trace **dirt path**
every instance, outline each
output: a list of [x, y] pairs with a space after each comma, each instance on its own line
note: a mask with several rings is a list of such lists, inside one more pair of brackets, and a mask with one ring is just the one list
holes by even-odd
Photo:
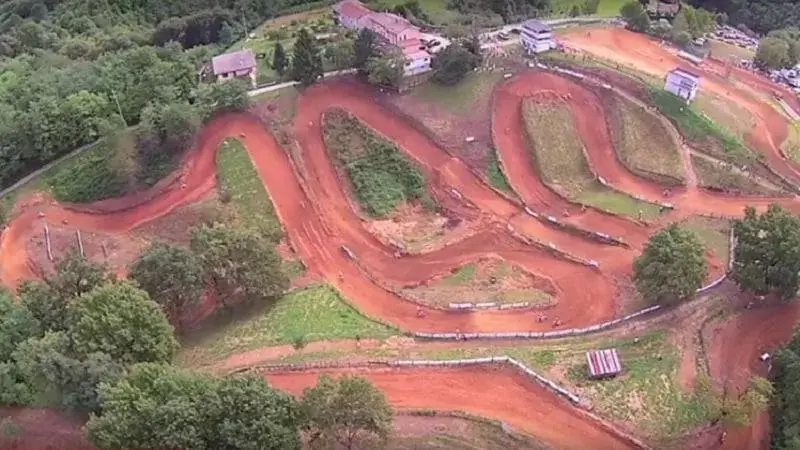
[[[455, 369], [360, 370], [357, 375], [366, 377], [386, 394], [388, 401], [394, 406], [400, 408], [429, 409], [445, 411], [464, 411], [485, 417], [490, 417], [508, 424], [516, 429], [535, 436], [539, 440], [555, 448], [564, 449], [585, 449], [589, 441], [592, 449], [617, 449], [634, 448], [630, 443], [614, 435], [598, 424], [588, 419], [579, 411], [543, 387], [529, 380], [510, 368], [494, 368], [470, 367]], [[330, 370], [315, 372], [270, 373], [265, 376], [273, 386], [299, 396], [303, 389], [313, 385], [320, 374], [340, 375], [353, 372], [346, 370]]]
[[[125, 198], [115, 202], [118, 211], [100, 213], [83, 206], [80, 211], [45, 202], [32, 206], [13, 220], [0, 241], [0, 280], [9, 287], [36, 275], [27, 257], [25, 243], [43, 222], [60, 223], [84, 230], [124, 233], [204, 197], [215, 188], [216, 150], [226, 137], [240, 137], [248, 151], [258, 174], [268, 190], [287, 236], [311, 272], [329, 281], [364, 314], [382, 319], [406, 331], [532, 331], [553, 329], [537, 321], [535, 312], [491, 311], [459, 314], [429, 308], [425, 318], [418, 317], [416, 306], [385, 288], [384, 283], [412, 285], [483, 255], [494, 254], [551, 281], [559, 304], [548, 313], [563, 320], [565, 327], [580, 327], [610, 319], [615, 315], [617, 289], [611, 277], [629, 272], [635, 250], [607, 246], [549, 227], [523, 213], [520, 208], [496, 193], [460, 161], [432, 143], [426, 136], [381, 107], [361, 84], [331, 81], [306, 90], [299, 98], [292, 131], [302, 151], [294, 162], [254, 117], [242, 114], [219, 117], [203, 129], [180, 177], [174, 182], [125, 207]], [[482, 232], [443, 249], [424, 254], [401, 257], [367, 231], [349, 203], [325, 149], [321, 125], [322, 113], [335, 106], [349, 111], [374, 130], [394, 142], [423, 168], [429, 178], [443, 189], [454, 189], [480, 212], [486, 227]], [[484, 372], [459, 376], [422, 371], [415, 376], [384, 374], [374, 377], [399, 405], [449, 409], [462, 402], [477, 414], [499, 418], [566, 447], [585, 447], [586, 438], [600, 447], [619, 448], [619, 443], [578, 419], [570, 408], [555, 406], [545, 393], [519, 387], [521, 381], [509, 373]], [[657, 185], [633, 177], [617, 160], [596, 99], [580, 86], [549, 74], [525, 74], [508, 82], [495, 96], [494, 133], [513, 185], [529, 204], [557, 210], [567, 203], [542, 185], [529, 164], [520, 123], [520, 98], [543, 88], [569, 97], [594, 170], [617, 187], [648, 197], [661, 192]], [[715, 196], [690, 189], [674, 197], [677, 207], [685, 215], [703, 212], [738, 217], [747, 203], [765, 207], [769, 200]], [[582, 222], [641, 245], [650, 231], [629, 221], [588, 210]], [[508, 233], [507, 225], [579, 257], [599, 261], [599, 271], [528, 246]], [[437, 393], [420, 396], [421, 387], [413, 379], [423, 374]], [[312, 375], [296, 374], [276, 378], [294, 386]], [[496, 394], [495, 398], [476, 396], [476, 384]], [[356, 255], [356, 264], [341, 250], [344, 245]], [[497, 378], [508, 381], [510, 387], [499, 387]]]

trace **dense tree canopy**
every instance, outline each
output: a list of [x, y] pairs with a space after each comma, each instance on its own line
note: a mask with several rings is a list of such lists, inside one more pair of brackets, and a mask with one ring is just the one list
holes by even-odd
[[743, 289], [760, 294], [775, 292], [785, 299], [791, 299], [796, 295], [800, 282], [800, 220], [777, 205], [770, 205], [767, 211], [760, 215], [752, 208], [746, 208], [745, 217], [734, 224], [734, 233], [736, 240], [733, 266], [731, 276]]
[[488, 11], [500, 15], [506, 23], [522, 20], [532, 17], [539, 17], [544, 15], [551, 10], [551, 0], [447, 0], [448, 7], [455, 9], [466, 14], [480, 14], [481, 11]]
[[75, 351], [82, 354], [101, 352], [106, 353], [116, 360], [127, 363], [146, 362], [163, 362], [170, 361], [178, 347], [173, 328], [169, 323], [157, 304], [145, 292], [128, 283], [110, 283], [99, 287], [80, 297], [70, 309], [70, 321], [69, 336], [72, 340]]
[[705, 8], [712, 11], [726, 14], [730, 23], [734, 25], [742, 24], [759, 33], [767, 33], [773, 30], [800, 25], [800, 3], [782, 0], [692, 0], [689, 2], [696, 6]]
[[305, 419], [305, 427], [309, 430], [312, 445], [316, 448], [334, 448], [337, 444], [347, 449], [363, 448], [367, 442], [374, 445], [385, 440], [391, 430], [393, 418], [393, 410], [388, 404], [383, 394], [363, 378], [348, 376], [336, 380], [324, 375], [319, 380], [317, 386], [305, 390], [302, 408]]
[[236, 449], [269, 449], [281, 450], [300, 449], [299, 414], [296, 402], [289, 396], [271, 389], [260, 376], [237, 376], [219, 379], [203, 374], [183, 371], [169, 366], [149, 364], [135, 366], [129, 375], [116, 384], [104, 384], [101, 388], [102, 414], [91, 418], [87, 426], [87, 434], [92, 443], [101, 448], [182, 448], [195, 450]]
[[680, 228], [675, 223], [661, 230], [650, 238], [642, 254], [634, 261], [634, 280], [639, 291], [646, 300], [659, 304], [669, 304], [689, 297], [701, 286], [707, 274], [707, 265], [705, 260], [703, 247], [693, 232]]
[[189, 250], [179, 246], [157, 243], [144, 251], [136, 260], [130, 270], [130, 277], [160, 305], [173, 324], [178, 325], [180, 316], [187, 306], [198, 300], [202, 293], [204, 287], [203, 280], [203, 269], [198, 258]]
[[191, 240], [191, 248], [197, 255], [204, 269], [208, 280], [218, 293], [224, 305], [232, 298], [240, 294], [251, 300], [275, 297], [288, 288], [288, 279], [281, 269], [281, 260], [270, 242], [258, 232], [248, 229], [218, 225], [213, 227], [203, 226], [193, 229]]
[[404, 71], [403, 68], [405, 60], [400, 52], [386, 52], [382, 55], [377, 57], [370, 58], [367, 62], [365, 69], [370, 84], [379, 86], [398, 87], [402, 80]]
[[433, 67], [435, 71], [433, 78], [436, 82], [446, 85], [452, 85], [456, 84], [475, 68], [480, 61], [479, 57], [469, 51], [460, 44], [452, 44], [438, 54], [433, 61]]
[[775, 396], [772, 406], [772, 412], [771, 416], [773, 429], [772, 442], [772, 448], [778, 450], [787, 450], [800, 448], [800, 429], [798, 425], [800, 421], [800, 333], [797, 333], [785, 347], [774, 354], [772, 375], [774, 380]]
[[365, 69], [367, 62], [376, 55], [377, 51], [376, 48], [378, 37], [372, 30], [365, 28], [360, 30], [354, 42], [354, 57], [353, 66], [361, 71]]
[[641, 3], [636, 0], [631, 0], [623, 5], [620, 10], [620, 15], [627, 23], [629, 28], [635, 31], [642, 32], [647, 32], [650, 27], [650, 19]]
[[796, 28], [788, 28], [773, 31], [759, 41], [755, 59], [756, 64], [762, 67], [773, 69], [793, 66], [800, 62], [800, 29]]

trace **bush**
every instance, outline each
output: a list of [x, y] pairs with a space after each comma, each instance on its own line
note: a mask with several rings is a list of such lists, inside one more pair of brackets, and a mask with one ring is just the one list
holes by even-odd
[[55, 199], [61, 202], [76, 203], [86, 203], [119, 196], [125, 192], [126, 182], [124, 174], [114, 166], [112, 160], [114, 151], [106, 144], [100, 144], [96, 148], [79, 157], [56, 172], [49, 180], [49, 184]]

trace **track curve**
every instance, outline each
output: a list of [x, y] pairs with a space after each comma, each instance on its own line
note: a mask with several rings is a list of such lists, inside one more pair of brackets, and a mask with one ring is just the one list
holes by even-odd
[[[362, 84], [329, 81], [306, 90], [299, 96], [292, 130], [301, 151], [294, 162], [257, 119], [244, 113], [217, 117], [198, 134], [197, 147], [188, 155], [179, 181], [127, 209], [106, 213], [93, 213], [56, 204], [41, 204], [14, 218], [0, 240], [0, 280], [10, 287], [36, 275], [28, 262], [25, 245], [38, 221], [64, 223], [83, 230], [124, 233], [205, 196], [215, 189], [216, 150], [227, 137], [238, 137], [247, 149], [258, 174], [269, 193], [289, 240], [310, 270], [326, 279], [366, 315], [381, 319], [406, 331], [458, 331], [465, 332], [540, 331], [550, 327], [537, 321], [535, 312], [490, 311], [458, 313], [429, 309], [424, 319], [417, 316], [417, 306], [388, 291], [384, 284], [409, 285], [488, 253], [499, 256], [553, 282], [558, 303], [550, 314], [562, 318], [566, 327], [580, 327], [610, 319], [615, 315], [617, 290], [610, 277], [629, 273], [635, 253], [630, 249], [604, 245], [547, 226], [525, 214], [519, 207], [497, 193], [459, 161], [431, 142], [426, 136], [381, 107]], [[479, 210], [488, 225], [484, 231], [451, 246], [425, 254], [396, 257], [393, 250], [367, 231], [340, 186], [325, 147], [321, 125], [324, 112], [332, 108], [344, 108], [411, 156], [436, 184], [456, 190]], [[583, 108], [594, 103], [590, 93], [576, 84], [548, 74], [522, 74], [497, 89], [493, 111], [493, 129], [503, 160], [512, 161], [509, 179], [528, 204], [550, 210], [568, 204], [543, 185], [529, 165], [528, 151], [521, 139], [520, 99], [542, 88], [569, 95], [577, 102], [573, 107], [590, 160], [598, 174], [643, 196], [653, 195], [655, 187], [632, 176], [608, 151], [614, 152], [600, 109]], [[687, 189], [678, 205], [692, 212], [706, 211], [728, 216], [739, 216], [743, 207], [755, 201], [764, 207], [771, 200], [704, 197], [701, 191]], [[575, 221], [612, 234], [623, 233], [640, 245], [652, 231], [620, 218], [601, 215], [589, 209]], [[507, 232], [509, 224], [519, 232], [546, 241], [571, 254], [601, 263], [598, 271], [526, 245]], [[581, 429], [581, 442], [594, 439], [618, 449], [581, 423], [563, 416], [564, 432]], [[340, 248], [344, 244], [359, 257], [355, 265]], [[533, 417], [516, 406], [510, 407], [516, 417]], [[535, 431], [547, 434], [548, 428], [562, 426], [549, 422]], [[440, 390], [445, 393], [453, 380], [441, 379]], [[702, 197], [707, 201], [700, 208], [692, 203]], [[528, 394], [509, 392], [533, 402]], [[470, 386], [471, 375], [458, 379]], [[480, 405], [472, 403], [476, 413], [481, 414]], [[521, 422], [510, 417], [509, 423]]]

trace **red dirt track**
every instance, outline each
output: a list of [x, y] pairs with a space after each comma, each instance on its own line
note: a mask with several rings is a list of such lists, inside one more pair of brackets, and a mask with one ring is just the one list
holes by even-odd
[[[383, 370], [358, 371], [359, 375], [367, 378], [386, 394], [388, 401], [397, 408], [442, 410], [447, 411], [466, 411], [486, 417], [492, 417], [510, 425], [516, 429], [533, 435], [553, 448], [564, 449], [576, 449], [611, 450], [633, 448], [632, 444], [611, 433], [541, 386], [525, 378], [510, 368], [497, 369], [472, 367], [471, 368], [427, 370], [423, 369]], [[315, 372], [266, 374], [267, 379], [273, 386], [299, 396], [303, 389], [313, 385], [319, 375], [325, 373], [333, 375], [348, 373], [345, 369]]]
[[[46, 203], [31, 206], [11, 222], [0, 240], [0, 281], [13, 288], [22, 280], [36, 277], [24, 245], [32, 233], [39, 233], [43, 222], [68, 224], [82, 230], [124, 234], [183, 205], [195, 202], [215, 190], [216, 150], [226, 137], [239, 137], [247, 149], [259, 176], [268, 190], [290, 242], [310, 271], [328, 280], [365, 315], [381, 319], [406, 331], [440, 331], [483, 332], [552, 330], [552, 325], [537, 322], [537, 311], [486, 311], [462, 314], [429, 308], [426, 318], [417, 318], [417, 306], [393, 293], [386, 287], [413, 285], [487, 254], [494, 254], [552, 282], [559, 303], [547, 313], [563, 320], [565, 328], [582, 327], [611, 319], [616, 313], [617, 290], [612, 278], [630, 272], [632, 260], [653, 229], [591, 210], [573, 213], [569, 220], [583, 227], [626, 238], [635, 249], [604, 245], [546, 225], [522, 212], [521, 208], [490, 188], [462, 162], [431, 142], [425, 135], [380, 106], [363, 84], [332, 81], [312, 87], [299, 96], [292, 130], [301, 150], [295, 162], [256, 118], [242, 113], [217, 118], [202, 130], [177, 182], [117, 212], [97, 213]], [[343, 107], [410, 155], [438, 187], [455, 189], [480, 212], [485, 230], [460, 242], [426, 254], [395, 257], [395, 251], [367, 231], [341, 187], [324, 144], [321, 124], [324, 111]], [[624, 448], [628, 446], [543, 388], [510, 371], [464, 370], [420, 370], [412, 372], [367, 372], [367, 376], [383, 389], [395, 405], [414, 408], [459, 409], [503, 420], [560, 448]], [[544, 91], [567, 97], [594, 171], [620, 189], [656, 199], [661, 188], [628, 172], [616, 158], [599, 101], [583, 87], [548, 73], [525, 73], [498, 87], [494, 100], [493, 133], [511, 183], [531, 209], [554, 214], [572, 206], [542, 184], [531, 165], [521, 123], [520, 98]], [[737, 199], [688, 188], [674, 197], [677, 208], [670, 219], [698, 213], [738, 216], [746, 204], [766, 205], [770, 199]], [[507, 230], [511, 225], [515, 232], [547, 242], [572, 255], [600, 262], [598, 271], [524, 244]], [[314, 374], [294, 373], [269, 377], [272, 382], [295, 393], [314, 379]], [[359, 259], [355, 265], [340, 248], [345, 244]], [[797, 203], [782, 199], [787, 206], [798, 207]]]

